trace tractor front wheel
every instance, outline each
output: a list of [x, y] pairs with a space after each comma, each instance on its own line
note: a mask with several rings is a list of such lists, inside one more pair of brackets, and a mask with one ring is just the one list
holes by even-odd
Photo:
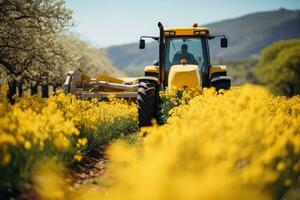
[[152, 120], [157, 120], [157, 123], [160, 124], [160, 117], [161, 107], [160, 105], [161, 103], [159, 95], [159, 90], [156, 82], [151, 80], [146, 80], [140, 82], [138, 90], [137, 102], [138, 110], [138, 123], [139, 127], [151, 126], [152, 124]]

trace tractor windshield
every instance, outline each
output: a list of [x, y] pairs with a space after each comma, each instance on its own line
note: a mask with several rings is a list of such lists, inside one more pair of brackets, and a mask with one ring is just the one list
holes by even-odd
[[206, 47], [206, 42], [205, 38], [201, 38], [185, 37], [183, 38], [168, 38], [166, 39], [165, 52], [166, 52], [165, 57], [165, 69], [168, 75], [168, 73], [172, 65], [182, 64], [181, 63], [184, 59], [187, 64], [191, 64], [198, 65], [199, 69], [202, 73], [203, 80], [204, 82], [208, 73], [208, 65], [207, 56], [204, 56], [207, 54]]

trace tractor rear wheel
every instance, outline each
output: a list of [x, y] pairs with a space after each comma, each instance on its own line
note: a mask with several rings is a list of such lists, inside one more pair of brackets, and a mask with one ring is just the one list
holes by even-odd
[[157, 120], [157, 124], [161, 124], [161, 118], [160, 114], [161, 110], [161, 101], [159, 95], [159, 89], [156, 82], [151, 80], [146, 80], [141, 82], [140, 82], [138, 90], [137, 102], [138, 110], [138, 123], [139, 127], [151, 126], [152, 124], [152, 120]]

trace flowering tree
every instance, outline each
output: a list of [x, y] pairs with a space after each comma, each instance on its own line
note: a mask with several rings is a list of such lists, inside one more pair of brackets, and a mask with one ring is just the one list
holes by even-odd
[[59, 49], [55, 47], [55, 37], [71, 25], [71, 11], [65, 8], [65, 2], [62, 0], [0, 0], [0, 67], [5, 73], [10, 88], [8, 96], [11, 98], [16, 92], [16, 85], [24, 83], [24, 82], [28, 84], [28, 80], [42, 83], [48, 81], [49, 75], [51, 72], [59, 70], [58, 68], [60, 62], [64, 62], [64, 60], [60, 53]]

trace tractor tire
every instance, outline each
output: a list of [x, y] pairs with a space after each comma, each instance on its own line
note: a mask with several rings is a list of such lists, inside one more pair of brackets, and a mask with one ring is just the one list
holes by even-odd
[[138, 90], [137, 102], [138, 112], [138, 122], [139, 128], [152, 125], [152, 120], [156, 120], [158, 124], [161, 124], [162, 120], [162, 118], [160, 114], [161, 112], [161, 101], [159, 95], [159, 89], [155, 81], [147, 80], [140, 82]]
[[227, 90], [229, 90], [231, 85], [231, 83], [230, 82], [226, 80], [221, 80], [223, 81], [218, 81], [215, 85], [216, 90], [218, 91], [222, 89]]
[[217, 92], [222, 89], [227, 90], [229, 90], [231, 86], [231, 78], [227, 76], [218, 76], [214, 78], [211, 81], [211, 86], [215, 87], [215, 88]]

